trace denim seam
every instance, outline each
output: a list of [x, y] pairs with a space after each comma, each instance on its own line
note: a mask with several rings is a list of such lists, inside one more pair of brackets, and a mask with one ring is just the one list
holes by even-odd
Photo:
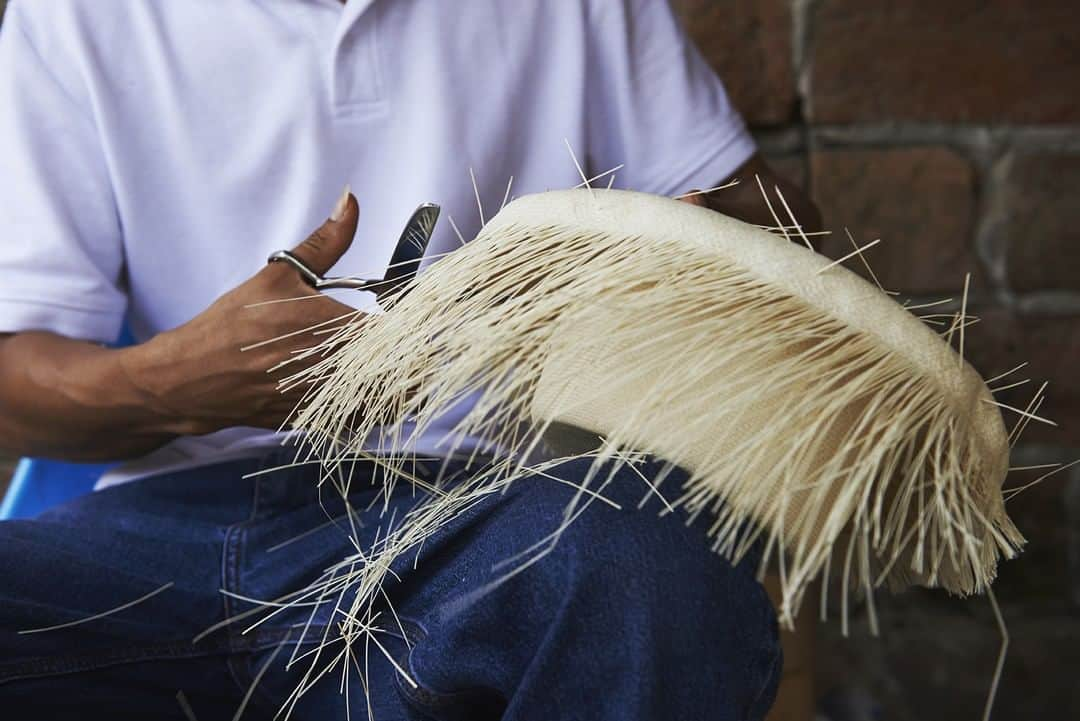
[[225, 648], [196, 648], [188, 641], [178, 641], [165, 644], [135, 648], [125, 648], [107, 653], [82, 656], [67, 656], [60, 658], [43, 658], [21, 663], [12, 667], [9, 671], [0, 670], [0, 684], [16, 680], [69, 674], [106, 667], [151, 660], [179, 659], [212, 656], [228, 652]]
[[783, 649], [780, 637], [778, 620], [772, 602], [762, 584], [755, 579], [754, 584], [759, 590], [764, 602], [763, 605], [764, 611], [769, 628], [769, 636], [772, 643], [772, 651], [764, 681], [755, 695], [746, 712], [746, 718], [750, 719], [750, 714], [759, 706], [763, 696], [772, 688], [774, 698], [779, 685], [779, 676], [782, 672], [783, 654]]
[[[275, 647], [297, 631], [291, 627], [262, 629], [251, 635], [242, 638], [244, 642], [237, 649], [220, 643], [216, 646], [194, 645], [187, 639], [162, 644], [131, 648], [126, 647], [108, 652], [58, 658], [44, 658], [13, 664], [6, 669], [0, 666], [0, 685], [13, 681], [69, 674], [140, 662], [197, 658], [256, 652]], [[313, 627], [314, 631], [323, 631], [325, 627]], [[298, 640], [301, 644], [312, 643]]]
[[[253, 485], [251, 509], [247, 518], [239, 523], [229, 526], [225, 535], [222, 564], [222, 588], [234, 592], [239, 591], [241, 552], [248, 526], [257, 518], [261, 483], [260, 478], [256, 476]], [[231, 626], [226, 626], [223, 630], [226, 636], [228, 647], [232, 655], [226, 660], [226, 666], [233, 681], [241, 691], [247, 687], [240, 669], [235, 662], [237, 654], [241, 653], [242, 639], [234, 633]], [[235, 611], [231, 596], [222, 593], [224, 618], [229, 619], [233, 617]]]
[[[238, 592], [240, 574], [241, 550], [245, 539], [247, 528], [257, 517], [261, 484], [260, 479], [256, 478], [253, 485], [251, 509], [248, 518], [227, 528], [224, 542], [222, 572], [222, 588], [232, 592]], [[232, 618], [235, 612], [232, 599], [228, 594], [222, 594], [225, 619]], [[235, 635], [226, 627], [231, 645]]]
[[776, 692], [778, 689], [780, 681], [779, 676], [783, 668], [778, 668], [778, 663], [782, 663], [782, 648], [778, 646], [773, 652], [771, 661], [764, 681], [748, 708], [745, 718], [749, 721], [751, 718], [750, 714], [759, 707], [763, 697], [770, 688], [773, 689], [773, 702], [775, 702]]

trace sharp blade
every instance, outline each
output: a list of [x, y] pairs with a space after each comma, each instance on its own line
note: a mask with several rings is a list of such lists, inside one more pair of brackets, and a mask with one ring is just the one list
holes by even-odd
[[440, 214], [440, 206], [432, 203], [426, 203], [417, 208], [407, 224], [396, 246], [384, 279], [388, 287], [407, 281], [416, 274], [431, 238]]

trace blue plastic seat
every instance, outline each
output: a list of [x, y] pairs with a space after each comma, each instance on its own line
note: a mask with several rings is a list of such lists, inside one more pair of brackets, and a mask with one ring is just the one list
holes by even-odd
[[[47, 459], [23, 458], [18, 464], [0, 508], [0, 520], [7, 520], [31, 518], [52, 507], [92, 491], [95, 484], [105, 470], [116, 464], [99, 464], [70, 463]], [[133, 344], [133, 340], [129, 330], [125, 327], [115, 345], [119, 347]]]
[[75, 464], [45, 459], [24, 458], [19, 461], [9, 487], [0, 506], [0, 520], [7, 520], [31, 518], [52, 507], [92, 491], [97, 480], [111, 464]]

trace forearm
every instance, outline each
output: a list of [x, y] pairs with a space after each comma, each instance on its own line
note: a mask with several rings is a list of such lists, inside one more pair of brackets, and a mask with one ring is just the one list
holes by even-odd
[[[325, 330], [341, 320], [355, 318], [359, 312], [315, 291], [293, 269], [274, 262], [264, 268], [188, 322], [158, 334], [143, 344], [115, 350], [39, 331], [0, 336], [0, 451], [81, 461], [114, 460], [143, 455], [177, 436], [206, 434], [229, 427], [243, 426], [276, 429], [286, 422], [309, 388], [302, 386], [281, 389], [282, 378], [322, 359], [297, 355], [316, 341], [305, 329]], [[347, 191], [340, 199], [327, 222], [292, 251], [318, 273], [326, 273], [348, 248], [357, 229], [357, 203]], [[266, 303], [306, 297], [307, 302]]]
[[[765, 226], [777, 226], [777, 221], [773, 214], [773, 210], [783, 225], [791, 226], [797, 222], [805, 232], [815, 232], [823, 229], [821, 214], [811, 199], [798, 187], [775, 174], [760, 155], [755, 154], [726, 181], [739, 180], [737, 185], [705, 195], [701, 203], [714, 210], [750, 223]], [[762, 186], [773, 208], [771, 212], [762, 194]], [[784, 204], [785, 202], [792, 212], [790, 216]]]
[[184, 432], [184, 422], [162, 405], [149, 388], [156, 369], [146, 346], [112, 349], [43, 332], [30, 332], [0, 337], [0, 448], [9, 453], [50, 457], [76, 461], [116, 460], [145, 454]]

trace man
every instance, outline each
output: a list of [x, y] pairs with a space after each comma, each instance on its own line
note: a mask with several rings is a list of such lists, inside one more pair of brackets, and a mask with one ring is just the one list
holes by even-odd
[[[95, 0], [11, 1], [0, 35], [0, 280], [0, 445], [10, 453], [82, 460], [128, 460], [99, 482], [101, 490], [31, 521], [0, 524], [0, 705], [11, 718], [182, 718], [188, 705], [202, 718], [271, 715], [284, 705], [295, 718], [344, 718], [348, 711], [384, 718], [762, 718], [771, 701], [780, 664], [773, 614], [748, 562], [735, 567], [710, 552], [702, 532], [651, 511], [585, 514], [543, 562], [473, 604], [454, 603], [490, 580], [491, 565], [536, 541], [557, 524], [567, 498], [565, 487], [531, 487], [483, 505], [434, 539], [388, 590], [401, 621], [379, 629], [382, 649], [339, 657], [331, 677], [309, 663], [311, 638], [335, 639], [335, 605], [291, 609], [245, 634], [246, 623], [222, 623], [253, 608], [248, 599], [274, 599], [303, 587], [354, 549], [339, 525], [325, 523], [342, 509], [317, 494], [310, 469], [251, 475], [283, 462], [276, 430], [295, 403], [266, 371], [311, 337], [245, 348], [339, 317], [361, 301], [349, 296], [319, 297], [289, 266], [260, 266], [271, 251], [288, 246], [317, 272], [366, 275], [382, 271], [409, 210], [421, 201], [438, 201], [470, 237], [480, 226], [469, 169], [488, 215], [497, 208], [511, 174], [516, 195], [580, 183], [564, 139], [596, 174], [622, 164], [614, 185], [667, 195], [757, 173], [774, 183], [713, 73], [687, 43], [664, 0], [467, 1], [403, 0], [195, 0], [128, 3]], [[694, 201], [755, 222], [770, 223], [750, 183]], [[381, 519], [379, 507], [357, 518], [357, 545], [375, 542]], [[813, 209], [792, 187], [780, 183], [798, 215], [812, 220]], [[107, 350], [125, 319], [139, 344]], [[446, 252], [458, 241], [442, 226], [429, 253]], [[367, 485], [349, 502], [366, 509], [375, 489]], [[376, 467], [360, 463], [353, 471], [379, 483]], [[85, 618], [139, 599], [125, 610], [84, 623]], [[405, 492], [390, 505], [402, 512], [415, 501]], [[572, 481], [583, 469], [570, 463], [557, 471]]]

